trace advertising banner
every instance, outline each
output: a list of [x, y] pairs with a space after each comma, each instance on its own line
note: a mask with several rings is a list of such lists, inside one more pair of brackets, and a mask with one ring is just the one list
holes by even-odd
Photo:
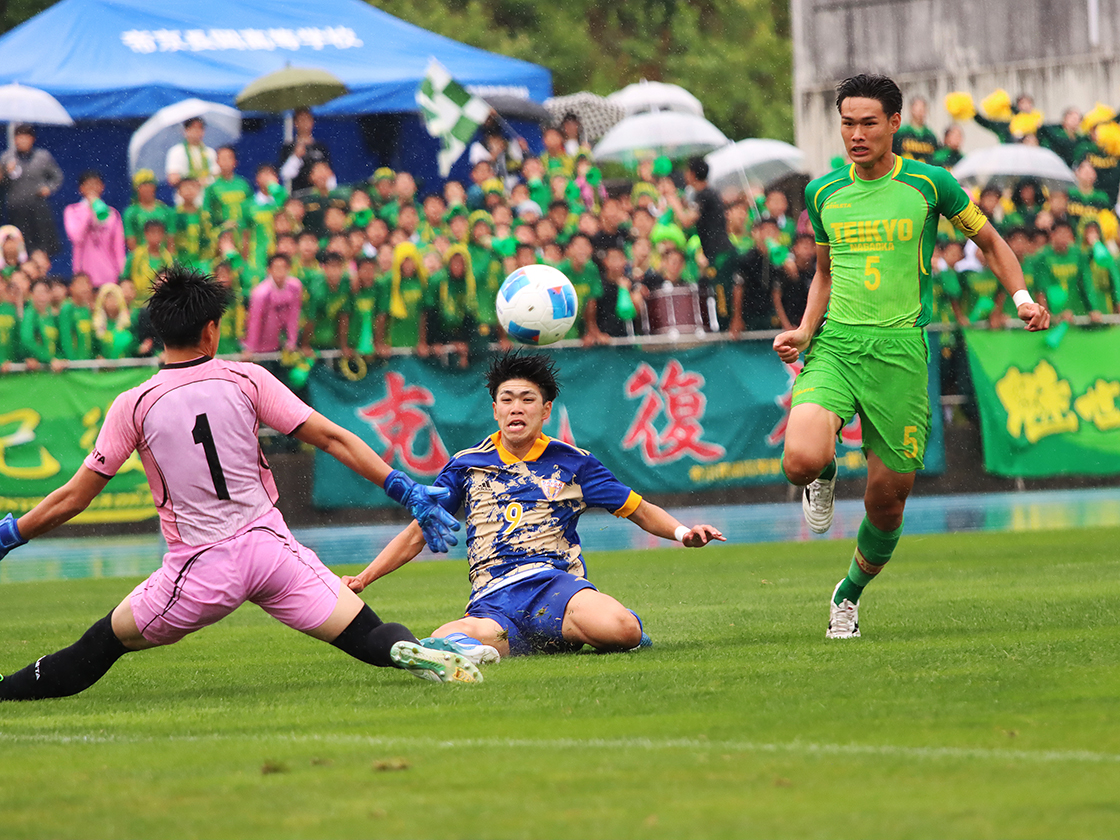
[[[0, 377], [0, 512], [22, 515], [53, 490], [69, 480], [92, 448], [108, 407], [117, 395], [151, 377], [151, 367], [114, 370], [25, 373]], [[157, 516], [139, 458], [134, 453], [87, 510], [72, 521], [90, 523], [139, 521]]]
[[[784, 365], [766, 342], [742, 342], [659, 351], [630, 347], [554, 350], [562, 387], [543, 432], [592, 452], [621, 480], [643, 494], [690, 492], [783, 481], [780, 461], [794, 378], [802, 364]], [[311, 403], [324, 415], [360, 436], [392, 465], [420, 480], [432, 480], [454, 452], [473, 446], [496, 429], [490, 397], [486, 389], [483, 363], [464, 371], [444, 368], [435, 362], [400, 356], [353, 383], [318, 365], [310, 378]], [[317, 506], [329, 508], [391, 505], [382, 492], [328, 457], [317, 452], [312, 499]], [[865, 473], [858, 417], [843, 429], [838, 452], [841, 475]], [[940, 410], [935, 407], [931, 437], [925, 460], [928, 471], [944, 470], [944, 449]], [[939, 406], [936, 344], [931, 355], [931, 405]]]
[[1120, 474], [1120, 329], [1069, 329], [1056, 348], [1051, 346], [1053, 333], [1029, 333], [1019, 330], [1000, 332], [972, 330], [966, 332], [968, 356], [980, 411], [985, 470], [991, 473], [1013, 477], [1042, 477], [1069, 474]]

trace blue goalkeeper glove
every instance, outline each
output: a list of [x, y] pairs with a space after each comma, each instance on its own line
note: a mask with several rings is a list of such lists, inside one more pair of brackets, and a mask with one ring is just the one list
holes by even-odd
[[4, 558], [10, 550], [25, 544], [28, 542], [21, 536], [18, 529], [16, 520], [11, 513], [4, 517], [4, 519], [0, 520], [0, 561]]
[[446, 488], [439, 488], [418, 484], [405, 474], [394, 469], [385, 480], [384, 490], [389, 498], [407, 508], [419, 524], [426, 542], [433, 552], [446, 553], [449, 546], [457, 545], [458, 540], [452, 532], [460, 529], [460, 523], [439, 504], [439, 500], [448, 496], [451, 492]]

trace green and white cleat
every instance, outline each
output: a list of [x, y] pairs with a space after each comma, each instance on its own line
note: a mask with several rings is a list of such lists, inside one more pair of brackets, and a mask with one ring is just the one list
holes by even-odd
[[483, 682], [483, 676], [472, 662], [462, 655], [449, 651], [429, 648], [420, 643], [400, 641], [391, 646], [390, 658], [397, 667], [407, 671], [418, 678], [441, 683], [453, 682], [478, 683]]
[[835, 595], [843, 581], [843, 579], [836, 587], [830, 600], [830, 617], [828, 629], [826, 633], [826, 639], [838, 639], [857, 638], [861, 636], [858, 617], [859, 604], [844, 598], [839, 605], [834, 602]]
[[443, 650], [460, 654], [476, 665], [487, 665], [499, 662], [501, 657], [499, 651], [493, 646], [484, 644], [475, 639], [460, 632], [455, 632], [443, 637], [428, 637], [421, 640], [421, 644], [427, 648], [435, 650]]
[[835, 508], [835, 489], [837, 474], [834, 474], [833, 478], [828, 480], [818, 478], [804, 488], [802, 501], [804, 517], [811, 531], [815, 533], [822, 534], [828, 531], [833, 521]]

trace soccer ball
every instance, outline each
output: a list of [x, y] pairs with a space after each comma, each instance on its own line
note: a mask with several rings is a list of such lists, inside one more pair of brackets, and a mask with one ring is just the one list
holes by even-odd
[[548, 345], [560, 340], [570, 330], [576, 319], [578, 304], [576, 292], [568, 278], [559, 270], [546, 265], [534, 264], [517, 269], [506, 278], [497, 294], [496, 309], [499, 322], [512, 338], [524, 344], [537, 345]]

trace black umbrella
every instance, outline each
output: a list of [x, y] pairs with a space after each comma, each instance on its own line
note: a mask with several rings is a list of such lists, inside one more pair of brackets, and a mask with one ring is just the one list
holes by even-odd
[[541, 104], [526, 98], [508, 94], [497, 94], [483, 98], [501, 117], [531, 122], [542, 123], [550, 120], [550, 112]]

